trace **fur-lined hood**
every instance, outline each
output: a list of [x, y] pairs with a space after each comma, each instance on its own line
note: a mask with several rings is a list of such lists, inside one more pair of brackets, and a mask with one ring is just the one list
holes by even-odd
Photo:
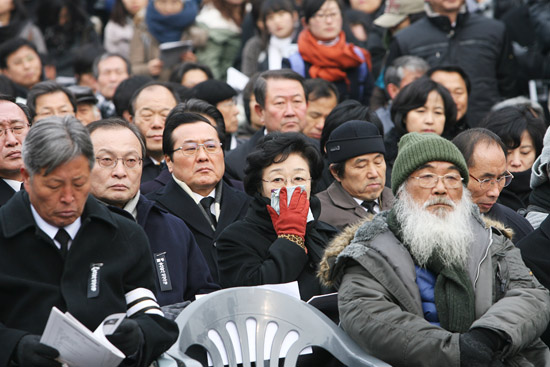
[[[335, 281], [335, 274], [333, 274], [333, 270], [336, 264], [344, 257], [351, 258], [357, 258], [369, 250], [366, 244], [377, 236], [389, 230], [387, 223], [387, 217], [389, 212], [385, 211], [378, 214], [371, 219], [366, 219], [355, 224], [347, 227], [338, 235], [332, 240], [325, 250], [324, 255], [320, 263], [318, 275], [324, 285], [329, 286], [336, 286]], [[472, 205], [472, 214], [477, 221], [485, 228], [492, 228], [511, 240], [514, 234], [512, 229], [499, 222], [481, 215], [477, 205]]]

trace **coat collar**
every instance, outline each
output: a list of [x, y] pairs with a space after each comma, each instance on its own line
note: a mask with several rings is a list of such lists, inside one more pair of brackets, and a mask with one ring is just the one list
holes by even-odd
[[[0, 208], [0, 224], [2, 231], [6, 237], [12, 237], [32, 227], [38, 228], [34, 220], [30, 207], [30, 201], [27, 191], [20, 191], [14, 195], [13, 199]], [[87, 221], [94, 220], [99, 220], [112, 227], [116, 230], [118, 227], [111, 212], [89, 194], [82, 215], [82, 227]]]

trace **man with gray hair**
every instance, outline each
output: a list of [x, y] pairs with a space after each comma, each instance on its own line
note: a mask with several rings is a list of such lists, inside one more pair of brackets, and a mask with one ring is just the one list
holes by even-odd
[[39, 342], [52, 307], [71, 314], [92, 331], [110, 314], [124, 312], [127, 316], [113, 334], [106, 337], [127, 357], [122, 364], [130, 366], [147, 366], [173, 343], [177, 337], [177, 325], [164, 318], [154, 296], [153, 270], [147, 238], [140, 226], [126, 218], [113, 213], [88, 195], [90, 188], [90, 173], [95, 161], [93, 146], [86, 128], [76, 118], [67, 116], [63, 118], [49, 117], [32, 127], [26, 137], [22, 151], [24, 166], [21, 170], [26, 191], [19, 191], [0, 211], [0, 298], [10, 305], [0, 309], [0, 365], [35, 366], [56, 366], [59, 351]]
[[428, 62], [419, 57], [406, 55], [398, 58], [384, 71], [384, 85], [385, 91], [389, 100], [387, 104], [375, 110], [376, 113], [382, 122], [384, 129], [384, 134], [388, 133], [394, 126], [394, 123], [392, 122], [390, 113], [392, 101], [402, 88], [424, 75], [429, 68]]
[[327, 250], [320, 266], [322, 276], [328, 283], [338, 285], [338, 305], [342, 328], [363, 348], [393, 366], [549, 366], [550, 352], [539, 338], [550, 320], [550, 295], [524, 264], [518, 249], [499, 229], [488, 226], [481, 217], [466, 188], [469, 180], [468, 167], [460, 151], [449, 141], [435, 134], [408, 133], [401, 138], [398, 155], [394, 163], [391, 186], [396, 198], [393, 208], [362, 224], [357, 231], [348, 231], [335, 240]]

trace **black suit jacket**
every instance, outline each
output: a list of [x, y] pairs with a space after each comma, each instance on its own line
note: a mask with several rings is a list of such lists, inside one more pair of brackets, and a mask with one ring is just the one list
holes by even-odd
[[0, 179], [0, 206], [4, 205], [16, 192], [11, 186], [2, 179]]
[[227, 152], [225, 159], [225, 163], [226, 175], [233, 179], [244, 181], [244, 170], [246, 166], [246, 159], [249, 153], [251, 153], [255, 148], [259, 139], [265, 135], [265, 128], [262, 128], [253, 135], [249, 140], [242, 144], [238, 146], [234, 150]]
[[215, 232], [212, 228], [209, 222], [203, 214], [193, 199], [171, 178], [163, 189], [155, 193], [151, 193], [148, 197], [156, 201], [160, 206], [183, 220], [192, 232], [207, 262], [215, 282], [219, 284], [218, 265], [217, 251], [215, 242], [220, 233], [228, 226], [234, 222], [244, 217], [247, 211], [251, 198], [244, 193], [233, 188], [224, 182], [222, 186], [222, 194], [220, 210], [220, 214]]

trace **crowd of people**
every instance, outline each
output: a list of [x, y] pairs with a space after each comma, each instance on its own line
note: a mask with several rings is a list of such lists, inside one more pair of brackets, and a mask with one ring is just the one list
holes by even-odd
[[[0, 298], [0, 366], [61, 366], [58, 349], [39, 342], [53, 306], [70, 313], [92, 331], [110, 314], [122, 312], [128, 315], [108, 340], [125, 354], [123, 366], [148, 366], [174, 343], [179, 332], [173, 320], [196, 296], [231, 287], [296, 282], [301, 300], [337, 292], [338, 300], [326, 312], [364, 350], [394, 366], [550, 366], [550, 252], [550, 145], [548, 91], [550, 75], [550, 0], [255, 0], [6, 0], [0, 1]], [[303, 365], [332, 366], [337, 362], [324, 357], [303, 360]]]

